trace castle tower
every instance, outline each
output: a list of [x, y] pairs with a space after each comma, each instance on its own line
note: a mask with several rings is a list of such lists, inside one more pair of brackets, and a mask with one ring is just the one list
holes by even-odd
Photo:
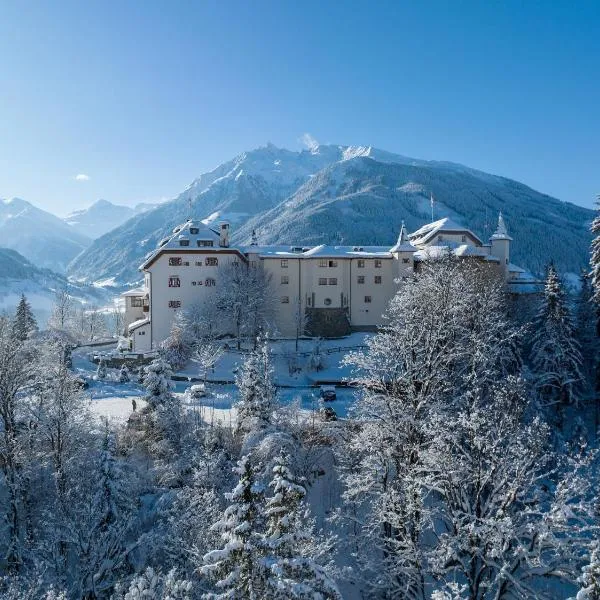
[[402, 221], [401, 227], [397, 242], [390, 250], [391, 252], [398, 262], [398, 273], [401, 279], [402, 278], [407, 276], [414, 271], [414, 253], [418, 250], [409, 240], [404, 221]]
[[490, 239], [491, 247], [490, 254], [496, 257], [500, 260], [500, 264], [504, 272], [506, 277], [508, 273], [508, 266], [510, 262], [510, 244], [513, 238], [508, 235], [506, 226], [501, 211], [498, 218], [498, 225], [495, 232]]

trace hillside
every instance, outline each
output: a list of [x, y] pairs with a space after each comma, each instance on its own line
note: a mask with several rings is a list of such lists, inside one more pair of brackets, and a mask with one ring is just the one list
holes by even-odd
[[320, 146], [310, 151], [294, 152], [269, 145], [240, 155], [197, 179], [175, 199], [130, 220], [98, 239], [69, 265], [69, 274], [82, 281], [110, 280], [118, 285], [132, 283], [140, 280], [137, 268], [143, 257], [176, 225], [190, 216], [190, 200], [192, 216], [213, 220], [225, 218], [232, 222], [233, 241], [247, 243], [254, 227], [262, 243], [346, 243], [394, 244], [402, 219], [412, 230], [431, 219], [429, 194], [435, 194], [435, 217], [449, 216], [468, 225], [483, 237], [487, 237], [500, 209], [505, 213], [514, 241], [514, 260], [538, 273], [553, 258], [561, 271], [577, 272], [586, 264], [590, 237], [587, 229], [594, 212], [537, 192], [520, 183], [448, 162], [418, 160], [363, 146]]
[[79, 286], [71, 283], [64, 277], [47, 269], [37, 267], [16, 251], [8, 248], [0, 248], [0, 312], [6, 311], [12, 312], [16, 306], [22, 293], [26, 295], [40, 324], [44, 324], [50, 313], [56, 291], [66, 289], [76, 302], [102, 305], [109, 299], [105, 291], [88, 286]]
[[121, 225], [129, 219], [136, 215], [156, 207], [156, 204], [139, 204], [132, 208], [128, 206], [114, 204], [106, 200], [100, 199], [87, 208], [73, 212], [66, 217], [64, 221], [78, 232], [94, 240], [99, 237]]
[[48, 268], [60, 273], [64, 273], [68, 264], [91, 243], [90, 238], [76, 231], [59, 218], [34, 206], [27, 201], [17, 198], [7, 200], [0, 199], [0, 244], [4, 247], [16, 250], [38, 268]]

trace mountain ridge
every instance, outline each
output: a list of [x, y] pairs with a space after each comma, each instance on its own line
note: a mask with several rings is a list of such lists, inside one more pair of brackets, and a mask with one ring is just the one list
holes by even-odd
[[137, 269], [145, 254], [177, 225], [192, 216], [210, 221], [225, 219], [232, 221], [232, 241], [239, 243], [249, 243], [253, 227], [260, 229], [263, 243], [335, 243], [340, 242], [393, 244], [402, 220], [412, 229], [430, 220], [429, 194], [435, 197], [436, 218], [449, 216], [486, 236], [500, 209], [505, 212], [514, 239], [514, 256], [527, 268], [540, 272], [552, 257], [563, 271], [577, 271], [585, 265], [590, 237], [587, 227], [593, 216], [593, 211], [551, 197], [504, 176], [490, 174], [457, 163], [416, 159], [366, 146], [324, 145], [298, 152], [278, 148], [270, 144], [241, 154], [195, 179], [177, 197], [147, 213], [136, 216], [98, 239], [70, 264], [69, 275], [88, 281], [113, 277], [120, 284], [134, 283], [140, 279]]

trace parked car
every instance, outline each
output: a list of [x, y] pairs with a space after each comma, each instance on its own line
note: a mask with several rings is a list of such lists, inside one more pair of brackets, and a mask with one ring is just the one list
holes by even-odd
[[335, 400], [337, 396], [336, 394], [336, 390], [335, 386], [331, 385], [322, 385], [320, 388], [320, 396], [323, 401], [331, 401]]

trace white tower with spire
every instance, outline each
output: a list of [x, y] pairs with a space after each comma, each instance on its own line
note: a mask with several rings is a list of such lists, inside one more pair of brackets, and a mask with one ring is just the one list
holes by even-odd
[[508, 272], [508, 268], [510, 261], [510, 244], [513, 238], [508, 233], [502, 213], [500, 211], [499, 215], [497, 229], [490, 239], [491, 248], [489, 253], [500, 260], [500, 265], [507, 277]]
[[390, 250], [390, 252], [398, 262], [398, 273], [401, 278], [405, 277], [414, 271], [414, 253], [418, 250], [409, 240], [404, 221], [402, 221], [399, 235], [396, 243]]

